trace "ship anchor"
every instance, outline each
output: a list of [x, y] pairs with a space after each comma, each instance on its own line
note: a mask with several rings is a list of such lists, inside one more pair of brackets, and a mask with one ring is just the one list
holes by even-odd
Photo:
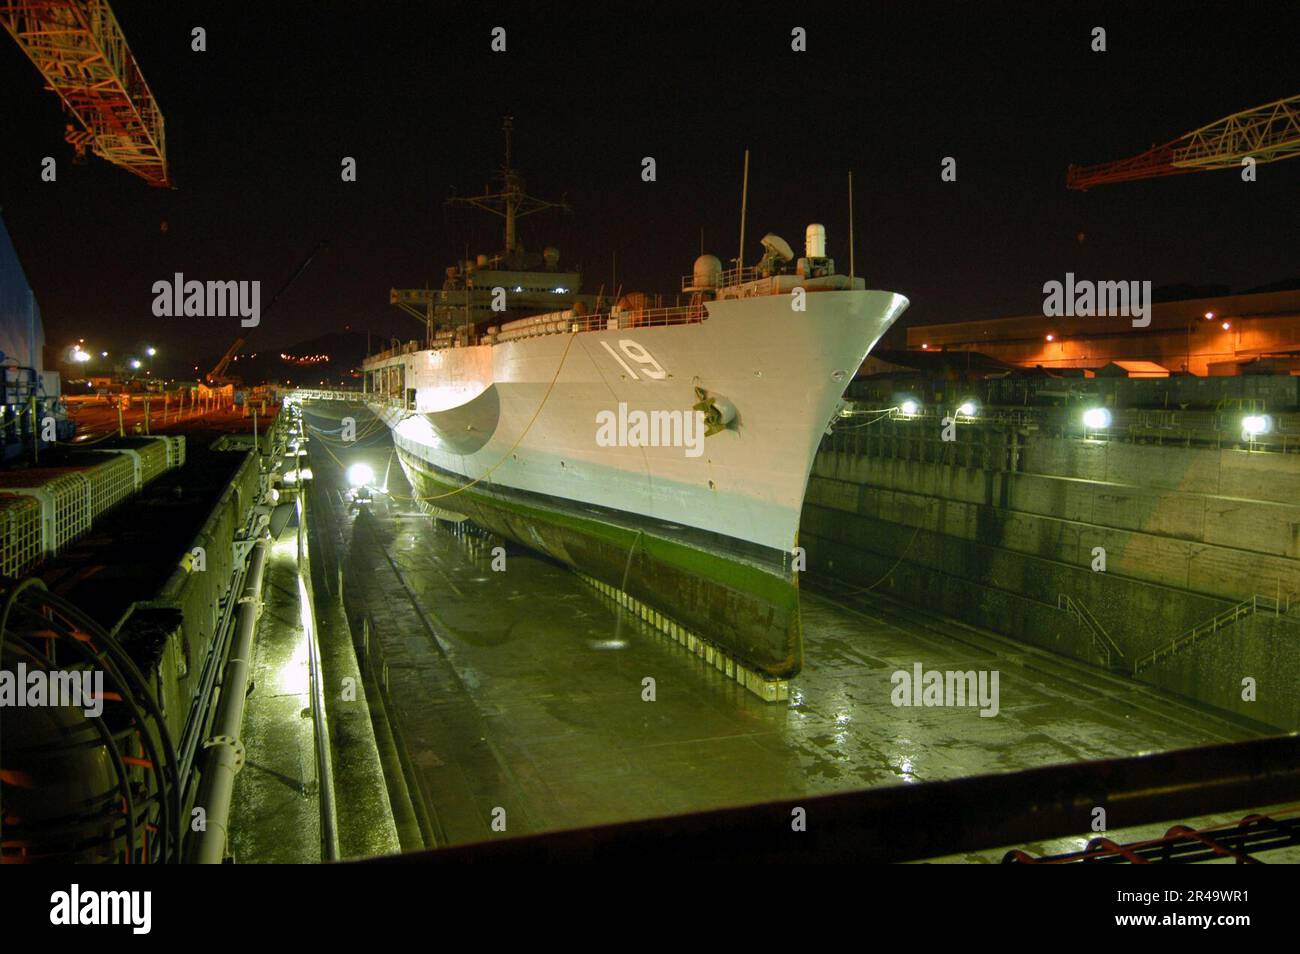
[[696, 385], [694, 389], [697, 402], [693, 405], [692, 410], [701, 412], [704, 416], [705, 428], [705, 436], [711, 436], [724, 430], [734, 420], [736, 412], [734, 406], [725, 398], [715, 395], [711, 395], [703, 388]]

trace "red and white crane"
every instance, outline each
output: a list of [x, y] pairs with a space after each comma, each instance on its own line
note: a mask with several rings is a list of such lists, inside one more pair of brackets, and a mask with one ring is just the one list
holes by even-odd
[[1089, 166], [1070, 165], [1067, 174], [1067, 188], [1083, 190], [1099, 185], [1210, 170], [1241, 167], [1244, 158], [1252, 158], [1258, 165], [1300, 155], [1300, 94], [1233, 114], [1132, 158]]
[[0, 0], [0, 23], [45, 78], [49, 88], [58, 94], [76, 123], [70, 123], [65, 137], [81, 157], [88, 150], [140, 177], [153, 187], [171, 186], [166, 155], [163, 115], [106, 0]]

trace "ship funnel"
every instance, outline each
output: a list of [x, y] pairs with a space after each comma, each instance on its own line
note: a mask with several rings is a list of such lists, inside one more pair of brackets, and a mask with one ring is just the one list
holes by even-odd
[[807, 226], [805, 244], [805, 254], [807, 258], [824, 258], [826, 254], [826, 231], [824, 225], [815, 223]]

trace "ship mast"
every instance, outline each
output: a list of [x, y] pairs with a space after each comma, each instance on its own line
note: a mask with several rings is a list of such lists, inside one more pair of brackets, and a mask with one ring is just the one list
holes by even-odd
[[523, 194], [523, 186], [521, 180], [512, 166], [512, 117], [506, 116], [503, 120], [503, 130], [505, 141], [505, 158], [502, 173], [504, 185], [503, 194], [505, 202], [505, 252], [508, 257], [512, 256], [516, 248], [516, 216], [520, 198]]
[[528, 195], [525, 190], [523, 179], [512, 165], [512, 139], [513, 117], [505, 116], [503, 120], [503, 131], [505, 139], [505, 159], [499, 175], [500, 187], [496, 193], [485, 191], [482, 195], [469, 197], [453, 197], [447, 200], [448, 206], [471, 206], [505, 218], [505, 239], [504, 256], [507, 266], [514, 265], [519, 253], [516, 224], [518, 218], [549, 209], [570, 210], [565, 202], [552, 202]]

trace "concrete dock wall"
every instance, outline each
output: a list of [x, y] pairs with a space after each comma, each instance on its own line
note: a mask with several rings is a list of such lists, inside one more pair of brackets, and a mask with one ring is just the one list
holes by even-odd
[[[1300, 591], [1300, 457], [1223, 448], [1190, 448], [1062, 439], [995, 424], [959, 427], [956, 442], [940, 441], [932, 422], [885, 422], [877, 435], [829, 438], [813, 466], [799, 540], [808, 552], [808, 576], [825, 573], [850, 586], [873, 587], [905, 600], [1077, 659], [1131, 673], [1135, 662], [1230, 607], [1259, 595], [1283, 605], [1255, 613], [1140, 670], [1137, 678], [1256, 720], [1288, 728], [1300, 726], [1300, 614], [1284, 612]], [[1071, 606], [1082, 603], [1123, 655], [1112, 652]], [[1243, 701], [1241, 680], [1250, 676], [1260, 685], [1256, 701]]]
[[[213, 647], [227, 603], [232, 597], [235, 562], [233, 543], [239, 530], [243, 528], [258, 494], [259, 476], [257, 456], [248, 452], [175, 569], [154, 598], [133, 603], [115, 627], [128, 642], [152, 631], [159, 635], [161, 648], [156, 660], [159, 701], [174, 741], [180, 738], [203, 678], [203, 665]], [[204, 568], [200, 572], [190, 555], [193, 547], [204, 547]]]

